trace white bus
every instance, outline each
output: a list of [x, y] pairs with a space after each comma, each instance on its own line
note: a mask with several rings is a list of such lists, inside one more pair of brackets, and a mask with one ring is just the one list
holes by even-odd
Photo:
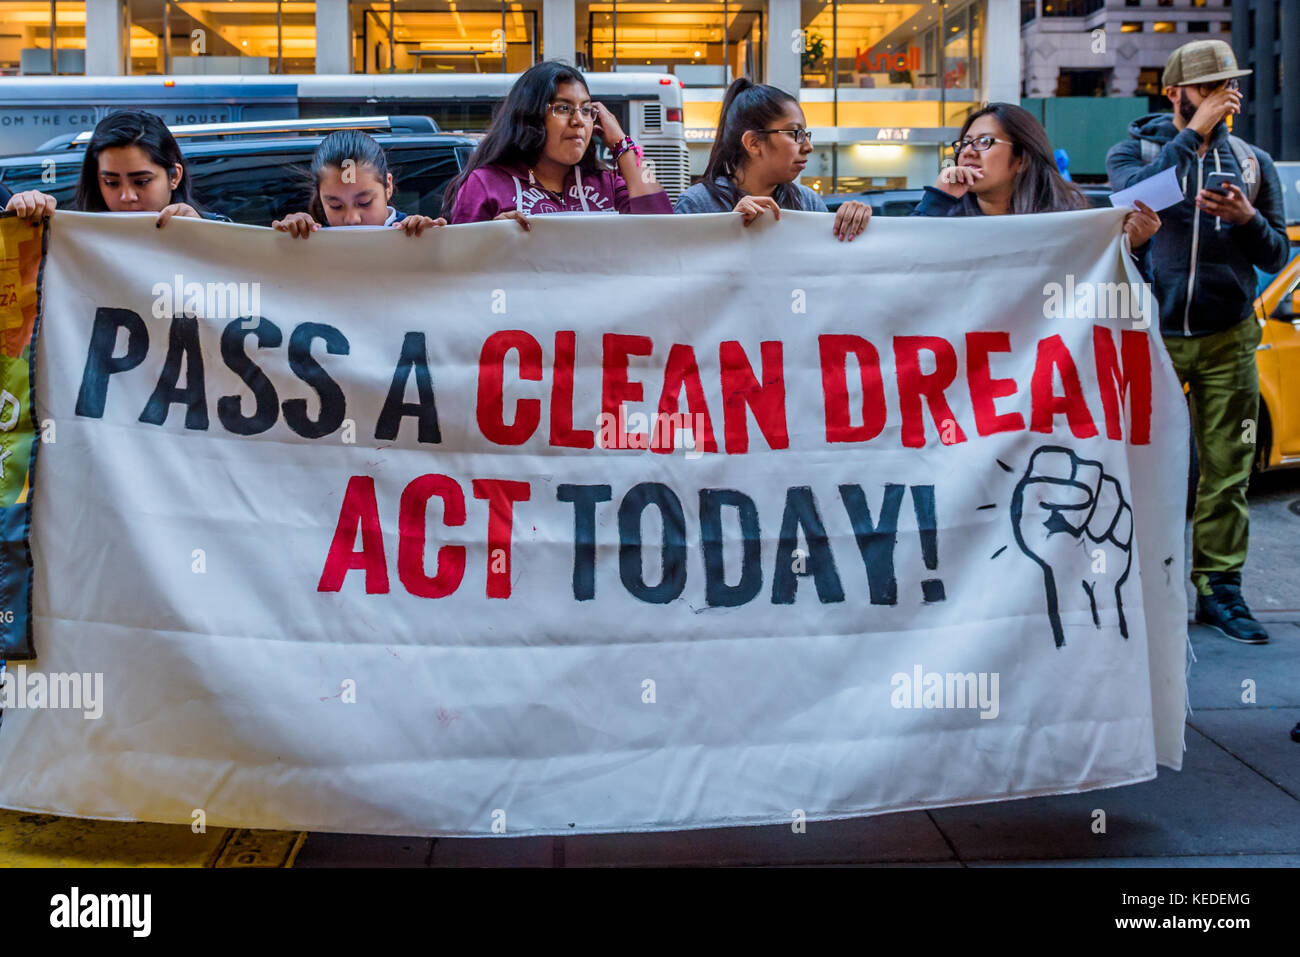
[[[427, 115], [444, 131], [481, 131], [519, 74], [356, 74], [272, 76], [9, 77], [0, 79], [0, 155], [33, 151], [55, 139], [64, 139], [91, 128], [106, 115], [119, 109], [145, 109], [158, 114], [170, 125], [180, 125], [320, 117]], [[674, 201], [689, 184], [689, 157], [683, 123], [681, 82], [671, 75], [654, 73], [585, 73], [592, 96], [606, 105], [653, 162], [656, 175]]]

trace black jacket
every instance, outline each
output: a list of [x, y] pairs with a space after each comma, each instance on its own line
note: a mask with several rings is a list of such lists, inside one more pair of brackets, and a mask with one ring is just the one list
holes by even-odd
[[910, 216], [946, 217], [984, 215], [974, 195], [968, 191], [959, 199], [954, 199], [951, 195], [931, 186], [925, 186], [922, 199], [912, 212]]
[[[1111, 189], [1121, 190], [1173, 166], [1186, 199], [1160, 212], [1161, 227], [1146, 246], [1143, 269], [1159, 301], [1161, 332], [1169, 336], [1202, 336], [1227, 330], [1251, 315], [1256, 292], [1255, 266], [1266, 272], [1279, 272], [1289, 259], [1280, 179], [1267, 152], [1251, 145], [1259, 165], [1259, 188], [1253, 220], [1237, 226], [1198, 210], [1194, 200], [1211, 171], [1234, 172], [1243, 191], [1242, 171], [1230, 146], [1226, 124], [1216, 126], [1204, 157], [1197, 156], [1203, 138], [1192, 129], [1177, 130], [1169, 113], [1145, 115], [1129, 124], [1131, 138], [1112, 147], [1106, 157]], [[1149, 140], [1161, 146], [1156, 160], [1148, 165], [1142, 159], [1141, 140]]]

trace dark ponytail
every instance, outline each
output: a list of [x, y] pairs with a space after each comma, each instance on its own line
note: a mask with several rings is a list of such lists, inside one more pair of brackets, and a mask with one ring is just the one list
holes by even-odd
[[190, 194], [191, 179], [176, 140], [161, 118], [145, 111], [131, 110], [111, 113], [97, 124], [88, 143], [74, 197], [73, 208], [80, 211], [108, 212], [99, 181], [99, 155], [104, 149], [138, 145], [149, 157], [150, 161], [166, 170], [169, 178], [179, 164], [182, 170], [181, 180], [171, 192], [170, 204], [186, 203], [202, 213], [203, 209]]
[[[798, 106], [797, 98], [771, 85], [759, 85], [741, 76], [728, 87], [722, 103], [717, 131], [702, 182], [710, 197], [731, 209], [739, 199], [741, 194], [735, 184], [735, 176], [750, 159], [742, 139], [747, 131], [765, 129], [769, 123], [781, 117], [791, 105]], [[802, 209], [798, 190], [793, 182], [777, 185], [773, 197], [782, 209]]]
[[319, 186], [322, 174], [327, 166], [343, 170], [350, 159], [355, 170], [365, 167], [372, 171], [382, 186], [386, 185], [389, 169], [383, 149], [370, 135], [358, 130], [339, 130], [327, 135], [316, 149], [310, 165], [311, 197], [307, 211], [320, 224], [328, 223], [320, 197]]

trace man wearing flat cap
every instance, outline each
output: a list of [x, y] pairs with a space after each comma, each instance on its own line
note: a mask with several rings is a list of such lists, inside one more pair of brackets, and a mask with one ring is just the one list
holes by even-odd
[[1231, 46], [1220, 40], [1200, 40], [1180, 46], [1168, 58], [1161, 83], [1175, 111], [1145, 115], [1129, 125], [1130, 139], [1113, 146], [1106, 159], [1112, 190], [1125, 188], [1173, 167], [1185, 200], [1160, 212], [1162, 226], [1144, 250], [1143, 268], [1159, 302], [1161, 332], [1174, 367], [1188, 391], [1201, 470], [1193, 518], [1192, 579], [1197, 591], [1197, 619], [1231, 639], [1254, 644], [1268, 642], [1267, 632], [1253, 616], [1241, 595], [1241, 576], [1247, 553], [1249, 520], [1246, 491], [1254, 455], [1260, 394], [1255, 354], [1262, 332], [1253, 312], [1257, 280], [1254, 268], [1273, 274], [1284, 267], [1289, 257], [1280, 180], [1268, 153], [1231, 135], [1225, 118], [1241, 111], [1238, 79], [1252, 72], [1238, 68]]

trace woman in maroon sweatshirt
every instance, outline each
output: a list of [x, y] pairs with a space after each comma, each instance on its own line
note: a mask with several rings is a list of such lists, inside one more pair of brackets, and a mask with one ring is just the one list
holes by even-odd
[[[593, 103], [581, 72], [557, 61], [543, 61], [525, 72], [515, 83], [464, 170], [447, 185], [443, 205], [450, 225], [510, 218], [528, 229], [528, 215], [576, 212], [599, 213], [673, 214], [671, 201], [648, 167], [641, 164], [640, 148], [624, 133], [614, 115], [600, 103]], [[613, 152], [617, 170], [606, 169], [596, 155], [598, 138]]]

